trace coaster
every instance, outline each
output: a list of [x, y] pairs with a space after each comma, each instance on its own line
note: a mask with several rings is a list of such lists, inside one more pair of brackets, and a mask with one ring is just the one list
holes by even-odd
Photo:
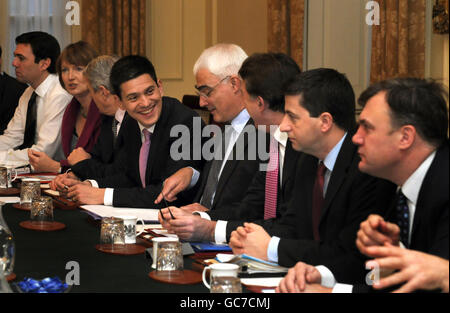
[[165, 283], [178, 284], [178, 285], [195, 284], [202, 282], [202, 274], [198, 272], [190, 270], [186, 270], [180, 271], [173, 271], [177, 273], [173, 273], [172, 271], [151, 271], [148, 276], [154, 280]]
[[15, 280], [16, 278], [16, 274], [12, 273], [6, 277], [7, 282], [10, 282]]
[[20, 190], [17, 188], [0, 188], [0, 196], [5, 196], [18, 195], [20, 194]]
[[31, 204], [23, 206], [19, 203], [14, 203], [13, 206], [14, 208], [25, 211], [31, 211]]
[[136, 244], [113, 244], [115, 245], [107, 244], [97, 244], [95, 247], [97, 250], [105, 253], [119, 255], [132, 255], [143, 254], [145, 251], [146, 247]]
[[28, 221], [24, 221], [19, 223], [19, 225], [23, 228], [31, 230], [50, 232], [51, 231], [57, 231], [66, 228], [66, 225], [62, 223], [58, 222], [44, 222]]

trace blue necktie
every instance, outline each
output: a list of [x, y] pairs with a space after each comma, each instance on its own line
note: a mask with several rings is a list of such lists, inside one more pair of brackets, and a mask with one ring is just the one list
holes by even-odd
[[400, 190], [398, 195], [397, 210], [397, 221], [398, 225], [400, 228], [400, 239], [403, 244], [407, 249], [409, 246], [409, 215], [410, 215], [406, 197], [403, 194], [401, 190]]

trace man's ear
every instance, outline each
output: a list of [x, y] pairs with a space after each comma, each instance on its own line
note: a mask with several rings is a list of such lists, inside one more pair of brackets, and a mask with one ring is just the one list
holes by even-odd
[[332, 128], [334, 120], [333, 119], [332, 115], [328, 112], [324, 112], [317, 118], [319, 118], [321, 123], [321, 127], [320, 128], [322, 132], [326, 132], [330, 129]]
[[160, 79], [158, 79], [157, 84], [161, 94], [161, 97], [165, 96], [164, 95], [163, 83], [162, 82]]
[[236, 93], [241, 91], [242, 81], [238, 76], [234, 75], [232, 75], [230, 79], [230, 82], [232, 86], [233, 91]]
[[45, 71], [50, 67], [51, 63], [52, 62], [50, 58], [45, 58], [47, 59], [41, 59], [39, 62], [39, 66], [41, 71]]
[[417, 134], [415, 127], [412, 125], [405, 125], [401, 127], [399, 131], [401, 136], [400, 141], [400, 149], [407, 149], [411, 147], [415, 141]]

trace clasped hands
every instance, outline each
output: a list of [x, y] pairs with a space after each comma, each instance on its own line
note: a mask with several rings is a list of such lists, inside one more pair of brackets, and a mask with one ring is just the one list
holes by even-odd
[[87, 181], [81, 181], [76, 175], [71, 172], [69, 172], [57, 176], [50, 184], [50, 188], [53, 190], [59, 191], [63, 197], [70, 199], [75, 202], [82, 204], [104, 204], [104, 189], [92, 187], [91, 183]]

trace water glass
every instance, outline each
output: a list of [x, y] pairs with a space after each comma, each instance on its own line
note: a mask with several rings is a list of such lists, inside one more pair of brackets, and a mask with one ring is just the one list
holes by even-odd
[[165, 273], [169, 272], [169, 274], [174, 274], [181, 273], [184, 267], [184, 265], [181, 242], [160, 242], [158, 245], [158, 249], [156, 265], [156, 270], [160, 272], [165, 272]]
[[40, 197], [32, 200], [30, 216], [32, 222], [53, 222], [53, 201], [51, 197]]
[[22, 178], [20, 197], [20, 203], [22, 207], [31, 207], [32, 200], [41, 196], [40, 180], [39, 179], [29, 178], [24, 178], [23, 180]]
[[113, 217], [102, 218], [100, 240], [100, 244], [105, 245], [125, 244], [125, 235], [124, 224], [123, 219]]

